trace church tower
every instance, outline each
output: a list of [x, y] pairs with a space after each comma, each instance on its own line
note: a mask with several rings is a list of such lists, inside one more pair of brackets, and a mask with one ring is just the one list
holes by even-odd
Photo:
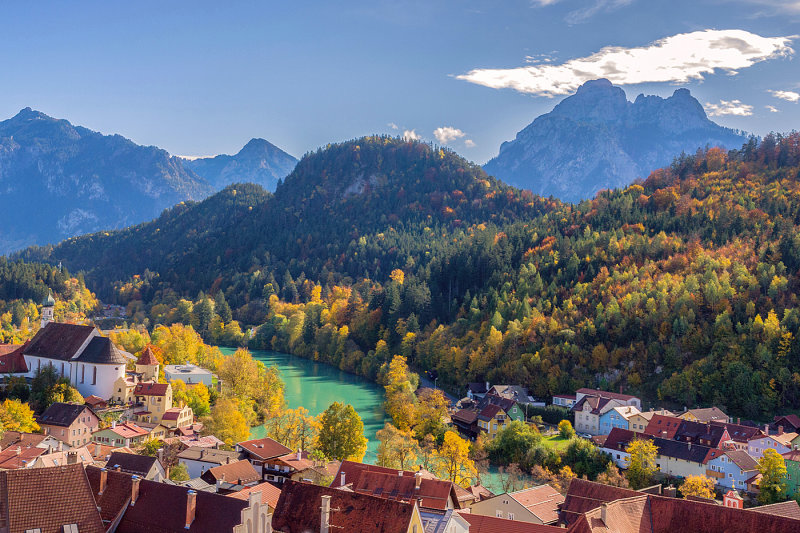
[[41, 318], [41, 322], [40, 327], [43, 328], [49, 323], [54, 321], [54, 311], [55, 301], [52, 295], [52, 292], [49, 292], [47, 297], [42, 304]]
[[155, 382], [158, 381], [159, 369], [159, 363], [152, 351], [150, 344], [148, 344], [143, 350], [136, 364], [136, 372], [143, 374], [142, 379], [145, 381], [151, 381]]

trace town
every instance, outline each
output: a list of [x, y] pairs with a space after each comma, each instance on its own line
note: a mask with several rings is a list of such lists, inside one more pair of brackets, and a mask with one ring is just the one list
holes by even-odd
[[[583, 442], [605, 457], [618, 482], [591, 481], [574, 475], [549, 483], [508, 483], [506, 491], [495, 494], [473, 477], [444, 479], [419, 464], [413, 468], [397, 468], [324, 457], [301, 448], [293, 449], [267, 437], [228, 443], [207, 431], [188, 405], [175, 399], [175, 388], [223, 386], [210, 371], [194, 365], [161, 365], [149, 343], [137, 356], [122, 350], [93, 326], [55, 322], [51, 295], [42, 304], [40, 330], [25, 344], [0, 346], [4, 388], [18, 387], [50, 371], [78, 390], [83, 402], [55, 401], [34, 418], [25, 415], [26, 403], [11, 409], [9, 399], [3, 405], [3, 431], [0, 447], [0, 519], [0, 532], [213, 532], [260, 533], [351, 532], [520, 533], [628, 531], [800, 531], [800, 427], [798, 415], [775, 416], [771, 423], [762, 425], [729, 417], [717, 407], [685, 409], [677, 413], [661, 408], [643, 409], [640, 398], [618, 392], [581, 388], [572, 395], [555, 395], [549, 407], [529, 395], [523, 387], [473, 382], [443, 419], [468, 442], [493, 442], [515, 427], [539, 428], [571, 442]], [[764, 504], [768, 494], [777, 494], [782, 501]]]

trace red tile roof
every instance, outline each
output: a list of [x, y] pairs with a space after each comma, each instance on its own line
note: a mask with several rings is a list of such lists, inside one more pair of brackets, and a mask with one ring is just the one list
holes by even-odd
[[654, 415], [650, 420], [643, 433], [646, 435], [657, 436], [662, 438], [673, 439], [683, 420], [676, 417], [661, 415]]
[[626, 402], [630, 400], [637, 399], [637, 397], [630, 395], [625, 394], [599, 390], [595, 389], [585, 388], [581, 388], [576, 391], [576, 394], [583, 394], [589, 396], [595, 396], [612, 399], [621, 400]]
[[767, 514], [775, 516], [779, 516], [791, 518], [800, 521], [800, 506], [796, 500], [790, 500], [773, 504], [750, 508], [749, 510], [754, 512]]
[[261, 476], [248, 460], [240, 460], [211, 468], [202, 474], [201, 478], [209, 484], [214, 484], [218, 481], [223, 481], [242, 485], [258, 481], [261, 481]]
[[542, 523], [547, 524], [555, 523], [558, 519], [559, 506], [563, 503], [565, 499], [563, 495], [549, 485], [544, 485], [534, 487], [511, 493], [508, 495], [510, 496], [538, 518]]
[[127, 422], [122, 424], [118, 424], [114, 427], [104, 428], [118, 435], [123, 438], [133, 438], [149, 434], [149, 431], [131, 422]]
[[5, 431], [0, 439], [0, 451], [4, 450], [8, 447], [15, 444], [25, 447], [33, 447], [38, 445], [47, 438], [47, 435], [30, 433], [22, 433], [15, 431]]
[[266, 504], [274, 510], [277, 506], [278, 501], [282, 490], [269, 482], [264, 482], [257, 485], [246, 487], [240, 491], [228, 494], [226, 496], [243, 500], [248, 500], [251, 493], [261, 492], [261, 503]]
[[62, 533], [64, 525], [76, 524], [80, 533], [104, 533], [105, 529], [97, 509], [82, 465], [77, 464], [57, 467], [39, 468], [0, 472], [0, 521], [12, 532], [21, 532], [37, 528], [43, 533]]
[[107, 406], [107, 401], [95, 395], [91, 395], [84, 398], [84, 404], [88, 405], [93, 408], [97, 408], [99, 406]]
[[29, 369], [23, 355], [25, 349], [29, 343], [29, 341], [22, 345], [11, 344], [5, 345], [0, 345], [0, 374], [28, 373]]
[[459, 513], [459, 515], [469, 523], [469, 533], [565, 533], [566, 530], [556, 526], [535, 524], [523, 522], [516, 520], [509, 520], [493, 517], [476, 515], [469, 513]]
[[137, 364], [142, 365], [152, 366], [159, 365], [159, 362], [153, 353], [150, 343], [144, 349], [138, 359]]
[[136, 385], [134, 389], [134, 395], [153, 396], [165, 396], [168, 390], [169, 384], [148, 382], [144, 382]]
[[278, 457], [277, 460], [297, 471], [302, 471], [314, 466], [314, 461], [310, 459], [309, 453], [305, 451], [301, 451], [299, 460], [297, 452], [294, 452]]
[[452, 501], [454, 506], [458, 507], [458, 498], [454, 488], [452, 482], [420, 477], [419, 482], [419, 487], [416, 486], [417, 477], [402, 476], [397, 473], [389, 473], [373, 471], [363, 471], [353, 486], [354, 492], [388, 499], [412, 502], [419, 499], [421, 508], [443, 511], [448, 508], [448, 500]]
[[48, 450], [44, 448], [33, 447], [35, 446], [28, 447], [17, 444], [8, 447], [0, 453], [0, 470], [14, 470], [27, 468], [35, 462], [36, 458], [48, 452]]
[[292, 452], [291, 449], [270, 438], [262, 438], [253, 440], [240, 442], [237, 446], [239, 446], [249, 454], [261, 460], [266, 460], [282, 456]]
[[641, 495], [641, 493], [633, 490], [620, 488], [584, 480], [578, 478], [572, 480], [564, 502], [562, 506], [562, 519], [570, 524], [576, 521], [579, 515], [596, 508], [605, 503], [617, 500]]
[[323, 494], [330, 496], [331, 511], [329, 521], [332, 532], [363, 533], [407, 533], [416, 509], [414, 504], [397, 501], [309, 484], [288, 481], [284, 484], [272, 522], [273, 528], [284, 533], [304, 533], [320, 531], [320, 508]]
[[70, 360], [77, 354], [78, 350], [90, 337], [100, 333], [92, 326], [51, 322], [38, 331], [24, 351], [27, 355], [65, 361]]
[[[329, 487], [335, 488], [344, 485], [356, 485], [362, 473], [369, 471], [380, 472], [397, 476], [400, 471], [395, 469], [374, 465], [345, 460], [341, 464]], [[416, 473], [411, 471], [402, 471], [404, 476], [413, 478]], [[424, 477], [435, 479], [435, 476], [426, 471], [422, 471]], [[342, 483], [342, 473], [346, 474], [344, 483]]]

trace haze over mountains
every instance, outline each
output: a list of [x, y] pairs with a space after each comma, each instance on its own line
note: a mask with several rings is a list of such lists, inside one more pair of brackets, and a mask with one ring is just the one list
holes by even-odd
[[200, 200], [236, 180], [251, 180], [273, 189], [278, 178], [286, 175], [294, 165], [295, 159], [262, 139], [253, 139], [235, 156], [222, 156], [189, 162], [154, 146], [141, 146], [119, 135], [105, 135], [49, 116], [26, 107], [15, 116], [0, 123], [0, 201], [4, 207], [0, 215], [0, 253], [5, 253], [34, 244], [54, 243], [76, 235], [125, 227], [155, 218], [165, 209], [187, 200]]
[[626, 186], [638, 178], [646, 178], [651, 171], [668, 165], [683, 152], [693, 154], [699, 148], [707, 146], [739, 148], [747, 138], [733, 130], [719, 126], [708, 118], [701, 104], [685, 89], [677, 89], [670, 98], [640, 95], [632, 102], [627, 100], [625, 92], [604, 78], [587, 82], [573, 95], [564, 99], [549, 113], [540, 116], [516, 135], [515, 140], [501, 144], [499, 155], [484, 165], [485, 171], [511, 184], [544, 196], [551, 195], [565, 201], [577, 201], [594, 197], [596, 191]]

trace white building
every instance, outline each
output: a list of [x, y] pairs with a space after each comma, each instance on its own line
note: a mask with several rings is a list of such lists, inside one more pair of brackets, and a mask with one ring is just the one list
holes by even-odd
[[[115, 380], [124, 376], [127, 359], [134, 357], [119, 349], [107, 338], [101, 336], [99, 331], [93, 326], [47, 322], [23, 350], [23, 356], [28, 370], [23, 376], [32, 378], [44, 366], [51, 365], [59, 375], [68, 378], [72, 384], [84, 397], [94, 395], [107, 400], [113, 396]], [[44, 307], [43, 316], [48, 308]]]
[[206, 369], [190, 364], [184, 364], [182, 365], [165, 365], [164, 370], [165, 380], [170, 381], [180, 380], [189, 385], [201, 383], [210, 388], [212, 385], [212, 373]]

